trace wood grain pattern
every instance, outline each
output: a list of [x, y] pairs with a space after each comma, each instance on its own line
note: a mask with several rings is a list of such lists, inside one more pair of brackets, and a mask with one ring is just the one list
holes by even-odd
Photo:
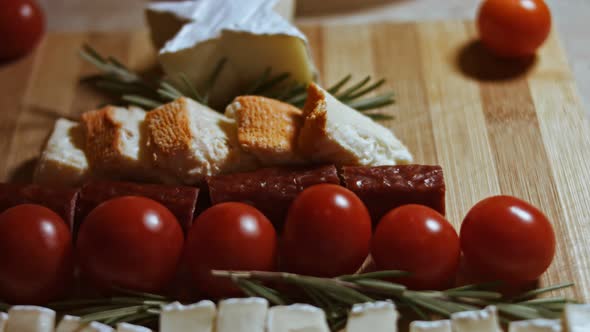
[[[572, 76], [557, 36], [553, 35], [536, 58], [520, 62], [508, 62], [490, 58], [474, 40], [475, 32], [472, 24], [463, 22], [439, 22], [433, 23], [380, 24], [349, 26], [328, 26], [308, 25], [301, 27], [308, 36], [323, 83], [328, 84], [351, 72], [358, 81], [368, 74], [387, 78], [386, 88], [395, 91], [397, 103], [385, 109], [396, 119], [386, 122], [413, 152], [418, 163], [441, 164], [445, 170], [448, 187], [448, 217], [457, 228], [471, 205], [483, 198], [500, 193], [518, 196], [542, 208], [554, 223], [558, 238], [558, 253], [551, 270], [542, 278], [542, 283], [574, 281], [578, 286], [566, 294], [590, 301], [590, 173], [587, 168], [590, 157], [590, 126], [580, 103]], [[86, 41], [104, 53], [114, 55], [134, 68], [149, 70], [155, 59], [145, 31], [128, 33], [50, 34], [35, 54], [17, 63], [0, 68], [0, 87], [4, 93], [0, 100], [0, 153], [5, 157], [0, 169], [0, 179], [25, 179], [26, 163], [37, 154], [55, 116], [75, 115], [106, 101], [103, 96], [78, 83], [78, 79], [94, 72], [93, 68], [77, 59], [77, 49]]]

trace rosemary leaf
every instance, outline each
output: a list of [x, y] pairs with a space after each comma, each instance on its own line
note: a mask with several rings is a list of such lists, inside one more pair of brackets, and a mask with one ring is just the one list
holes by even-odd
[[[266, 82], [258, 87], [253, 93], [256, 94], [264, 94], [270, 90], [283, 82], [288, 79], [291, 75], [288, 73], [281, 73], [270, 79]], [[299, 83], [294, 83], [297, 84]]]
[[568, 299], [564, 297], [556, 297], [552, 298], [545, 298], [533, 299], [521, 302], [520, 303], [520, 304], [529, 305], [539, 305], [550, 304], [559, 303], [564, 304], [568, 302]]
[[277, 305], [283, 305], [287, 303], [279, 296], [268, 288], [257, 283], [244, 279], [237, 279], [237, 283], [241, 288], [249, 293], [257, 294], [257, 296], [263, 297], [267, 299], [271, 303]]
[[137, 106], [149, 109], [154, 109], [162, 105], [160, 102], [153, 100], [137, 95], [124, 95], [123, 94], [122, 99], [123, 100]]
[[359, 285], [368, 290], [374, 291], [378, 291], [381, 295], [394, 295], [398, 296], [402, 294], [406, 290], [405, 286], [385, 281], [374, 279], [370, 279], [366, 278], [364, 279], [359, 279], [354, 281], [355, 284]]
[[378, 81], [359, 91], [352, 93], [343, 100], [347, 101], [356, 99], [365, 95], [370, 92], [375, 90], [382, 86], [386, 81], [385, 79], [382, 79]]
[[384, 279], [391, 278], [406, 277], [412, 274], [406, 271], [392, 270], [386, 270], [382, 271], [370, 272], [361, 274], [345, 275], [338, 278], [338, 279], [348, 281], [353, 281], [361, 279]]
[[575, 284], [570, 282], [571, 283], [564, 283], [550, 286], [533, 290], [529, 291], [514, 298], [513, 300], [516, 301], [524, 300], [549, 292], [571, 287]]
[[337, 94], [340, 89], [349, 82], [353, 75], [349, 74], [343, 78], [334, 85], [327, 90], [330, 94], [334, 95]]
[[347, 89], [343, 92], [335, 95], [338, 99], [345, 100], [356, 91], [360, 89], [364, 86], [371, 80], [371, 76], [366, 76], [365, 78]]
[[474, 298], [488, 300], [502, 299], [502, 294], [497, 292], [485, 291], [468, 291], [470, 290], [462, 291], [454, 291], [450, 290], [452, 291], [446, 291], [443, 293], [450, 297], [457, 297]]
[[502, 285], [502, 282], [497, 281], [493, 281], [493, 282], [480, 283], [476, 284], [470, 284], [458, 287], [452, 288], [445, 291], [448, 292], [461, 291], [472, 290], [481, 290], [492, 289], [497, 288], [497, 287]]
[[106, 319], [109, 319], [113, 317], [119, 317], [126, 316], [134, 314], [141, 312], [145, 310], [145, 306], [140, 305], [138, 306], [132, 306], [110, 310], [102, 311], [85, 315], [81, 317], [81, 322], [102, 321]]
[[391, 120], [395, 118], [389, 115], [376, 113], [366, 113], [364, 114], [375, 121], [382, 121]]
[[381, 107], [389, 105], [394, 103], [393, 94], [389, 93], [390, 94], [385, 94], [381, 95], [360, 100], [356, 100], [349, 103], [349, 106], [360, 111], [372, 109]]
[[507, 304], [501, 303], [496, 305], [499, 311], [510, 316], [520, 319], [530, 319], [543, 318], [535, 309], [525, 306], [516, 304]]
[[251, 87], [244, 92], [245, 95], [250, 95], [255, 93], [259, 88], [261, 86], [267, 81], [271, 74], [272, 69], [268, 66], [263, 73], [261, 77], [259, 77]]
[[195, 86], [189, 81], [188, 77], [184, 74], [180, 74], [180, 77], [186, 87], [188, 92], [189, 92], [188, 96], [193, 99], [197, 101], [201, 102], [203, 101], [203, 97], [199, 94]]

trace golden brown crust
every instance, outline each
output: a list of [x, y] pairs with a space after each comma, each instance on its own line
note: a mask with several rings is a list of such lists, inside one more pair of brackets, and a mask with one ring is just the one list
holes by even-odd
[[310, 157], [314, 155], [317, 146], [316, 142], [321, 138], [322, 140], [327, 134], [326, 128], [327, 122], [327, 113], [325, 95], [323, 91], [315, 83], [311, 83], [308, 88], [307, 93], [307, 98], [304, 106], [303, 113], [305, 117], [304, 124], [299, 136], [299, 144], [300, 150], [305, 156]]
[[[149, 112], [146, 117], [146, 122], [148, 134], [148, 146], [155, 156], [160, 155], [170, 156], [182, 151], [186, 151], [190, 149], [191, 141], [190, 123], [188, 118], [187, 105], [188, 101], [184, 98], [179, 98], [173, 102], [169, 103]], [[158, 162], [157, 157], [154, 162]]]
[[116, 133], [121, 129], [122, 124], [116, 121], [114, 113], [115, 111], [113, 106], [107, 106], [103, 108], [87, 112], [82, 115], [82, 124], [85, 132], [86, 140], [86, 153], [91, 167], [99, 165], [104, 166], [112, 165], [116, 164], [120, 142], [120, 136]]
[[302, 111], [292, 105], [276, 100], [259, 96], [241, 96], [234, 99], [234, 115], [238, 128], [238, 139], [241, 147], [246, 151], [255, 154], [261, 161], [269, 163], [289, 163], [297, 158], [297, 139], [303, 122]]

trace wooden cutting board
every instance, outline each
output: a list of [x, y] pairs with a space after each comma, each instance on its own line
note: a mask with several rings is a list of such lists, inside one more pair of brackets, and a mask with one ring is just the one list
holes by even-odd
[[[541, 208], [553, 222], [558, 239], [557, 256], [550, 270], [542, 279], [542, 284], [574, 281], [578, 285], [565, 294], [584, 300], [590, 300], [590, 146], [590, 127], [581, 106], [571, 72], [556, 35], [552, 36], [536, 58], [518, 62], [500, 61], [489, 57], [475, 41], [475, 30], [472, 23], [460, 22], [384, 24], [345, 26], [302, 26], [309, 40], [324, 83], [332, 83], [351, 72], [358, 80], [368, 74], [389, 79], [386, 88], [395, 91], [397, 103], [385, 110], [396, 118], [386, 123], [409, 147], [418, 163], [442, 165], [446, 173], [448, 217], [457, 228], [469, 208], [480, 199], [501, 193], [518, 196]], [[0, 157], [0, 180], [28, 181], [38, 153], [56, 118], [60, 116], [74, 116], [105, 101], [104, 97], [77, 82], [95, 70], [78, 57], [77, 51], [85, 41], [104, 54], [111, 54], [133, 68], [144, 69], [154, 65], [154, 55], [146, 31], [117, 33], [49, 34], [34, 54], [18, 62], [0, 67]]]

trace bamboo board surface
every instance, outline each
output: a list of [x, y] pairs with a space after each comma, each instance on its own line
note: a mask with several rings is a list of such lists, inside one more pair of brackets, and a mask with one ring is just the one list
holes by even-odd
[[[396, 93], [396, 104], [385, 110], [396, 118], [385, 123], [406, 143], [418, 163], [443, 165], [447, 184], [447, 217], [458, 228], [463, 217], [472, 205], [483, 198], [500, 193], [518, 196], [541, 208], [553, 222], [558, 239], [556, 258], [548, 273], [543, 276], [542, 284], [574, 281], [577, 287], [565, 293], [582, 300], [590, 301], [590, 135], [590, 126], [580, 103], [572, 76], [557, 36], [553, 35], [536, 58], [516, 63], [496, 60], [487, 56], [475, 42], [475, 30], [472, 23], [460, 22], [328, 26], [306, 25], [301, 28], [307, 34], [323, 83], [332, 83], [351, 72], [358, 80], [368, 74], [389, 79], [386, 86]], [[111, 33], [68, 33], [47, 35], [35, 53], [20, 61], [0, 67], [0, 180], [28, 181], [40, 149], [56, 118], [60, 116], [71, 117], [105, 102], [105, 98], [77, 82], [82, 78], [95, 70], [78, 57], [77, 50], [87, 42], [104, 54], [113, 55], [134, 69], [145, 69], [154, 64], [154, 54], [145, 31]]]

